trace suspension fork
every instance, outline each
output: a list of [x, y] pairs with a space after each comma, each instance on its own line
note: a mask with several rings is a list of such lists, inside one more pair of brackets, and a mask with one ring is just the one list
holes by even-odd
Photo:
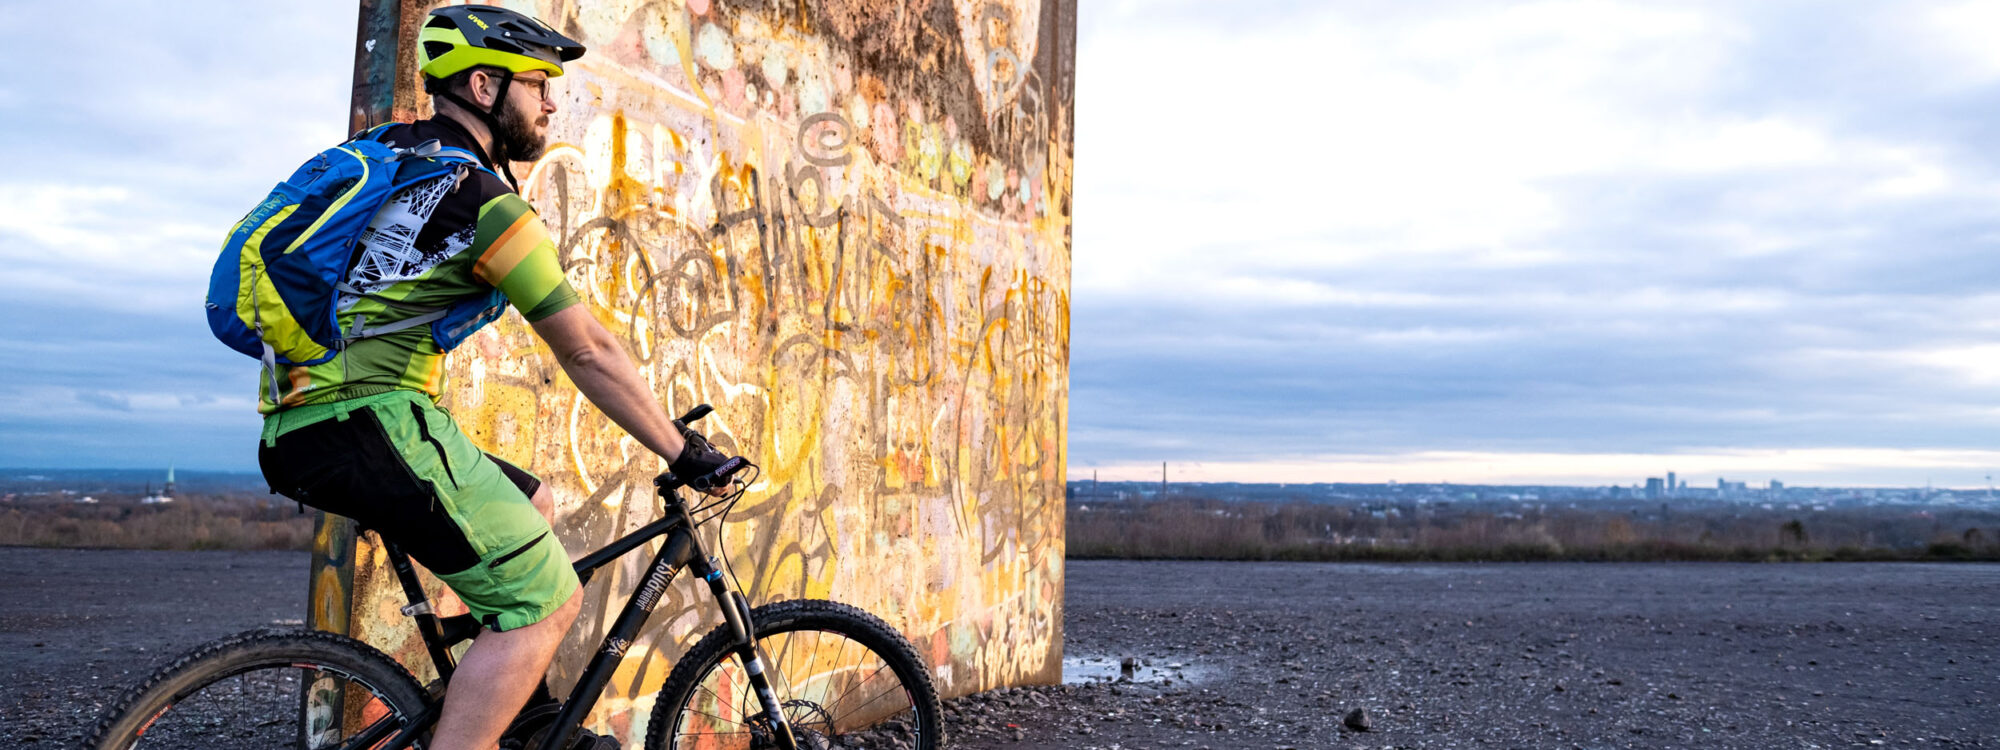
[[798, 750], [797, 741], [769, 680], [766, 667], [756, 648], [756, 635], [747, 600], [740, 592], [730, 589], [726, 577], [714, 564], [714, 558], [699, 554], [688, 564], [688, 570], [704, 579], [722, 611], [734, 639], [732, 651], [741, 663], [762, 706], [775, 740], [782, 750]]

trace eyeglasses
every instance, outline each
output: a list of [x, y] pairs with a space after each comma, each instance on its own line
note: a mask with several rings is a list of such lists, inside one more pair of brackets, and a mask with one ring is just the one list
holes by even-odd
[[551, 80], [546, 78], [536, 79], [514, 77], [514, 82], [518, 85], [534, 88], [536, 97], [541, 101], [549, 101]]

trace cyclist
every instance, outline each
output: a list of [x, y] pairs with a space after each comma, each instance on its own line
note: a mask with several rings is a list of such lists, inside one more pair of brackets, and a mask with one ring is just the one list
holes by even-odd
[[[402, 547], [448, 585], [485, 627], [459, 663], [430, 746], [434, 750], [490, 750], [533, 692], [579, 610], [578, 581], [560, 541], [552, 534], [552, 494], [535, 476], [479, 449], [435, 402], [443, 390], [443, 353], [426, 325], [355, 341], [325, 364], [291, 368], [260, 386], [260, 410], [265, 416], [259, 462], [273, 489], [314, 508], [349, 517]], [[584, 396], [683, 477], [709, 476], [727, 460], [697, 434], [677, 429], [615, 337], [590, 314], [567, 282], [547, 230], [529, 205], [507, 183], [482, 169], [411, 187], [380, 211], [361, 242], [340, 322], [344, 331], [360, 315], [370, 324], [387, 324], [464, 298], [501, 293], [524, 316]], [[488, 6], [449, 6], [431, 12], [419, 33], [418, 63], [437, 116], [388, 128], [377, 137], [391, 146], [413, 147], [431, 140], [467, 151], [512, 178], [507, 162], [539, 158], [555, 105], [550, 81], [585, 48], [530, 16]], [[617, 748], [617, 742], [591, 734], [575, 747]]]

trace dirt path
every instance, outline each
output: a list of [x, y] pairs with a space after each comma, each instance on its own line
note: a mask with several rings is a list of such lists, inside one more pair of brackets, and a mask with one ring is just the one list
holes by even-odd
[[[1711, 748], [2000, 747], [2000, 565], [1360, 565], [1079, 561], [1069, 564], [1065, 624], [1070, 658], [1110, 669], [1126, 656], [1145, 661], [1140, 681], [999, 691], [950, 702], [954, 748]], [[227, 632], [301, 618], [306, 555], [294, 553], [78, 551], [0, 548], [0, 747], [69, 748], [103, 703], [169, 653]], [[1367, 712], [1369, 732], [1344, 728], [1341, 721], [1356, 707]]]

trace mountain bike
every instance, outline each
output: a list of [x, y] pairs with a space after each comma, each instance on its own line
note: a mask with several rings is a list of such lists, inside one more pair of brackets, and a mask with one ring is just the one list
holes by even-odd
[[[711, 476], [688, 480], [666, 473], [655, 479], [663, 517], [572, 563], [586, 584], [595, 570], [656, 538], [665, 537], [649, 568], [594, 653], [566, 701], [556, 701], [544, 684], [503, 737], [503, 749], [558, 750], [569, 745], [672, 579], [684, 570], [705, 581], [724, 620], [680, 657], [654, 701], [644, 737], [647, 750], [832, 750], [836, 748], [934, 750], [942, 745], [941, 708], [927, 667], [904, 636], [878, 618], [850, 605], [818, 600], [787, 600], [752, 609], [735, 585], [726, 560], [707, 555], [695, 531], [705, 523], [724, 519], [749, 482], [732, 482], [733, 473], [757, 468], [738, 456]], [[171, 748], [309, 748], [313, 750], [393, 750], [424, 747], [439, 714], [456, 661], [453, 649], [481, 632], [471, 614], [437, 617], [406, 552], [385, 541], [383, 548], [409, 603], [401, 611], [412, 618], [440, 678], [425, 687], [403, 665], [362, 641], [327, 632], [294, 629], [250, 631], [211, 642], [180, 656], [123, 695], [100, 722], [86, 746], [95, 750]], [[680, 488], [707, 489], [707, 485], [730, 487], [735, 491], [683, 501]], [[684, 427], [712, 411], [705, 403], [680, 417]]]

